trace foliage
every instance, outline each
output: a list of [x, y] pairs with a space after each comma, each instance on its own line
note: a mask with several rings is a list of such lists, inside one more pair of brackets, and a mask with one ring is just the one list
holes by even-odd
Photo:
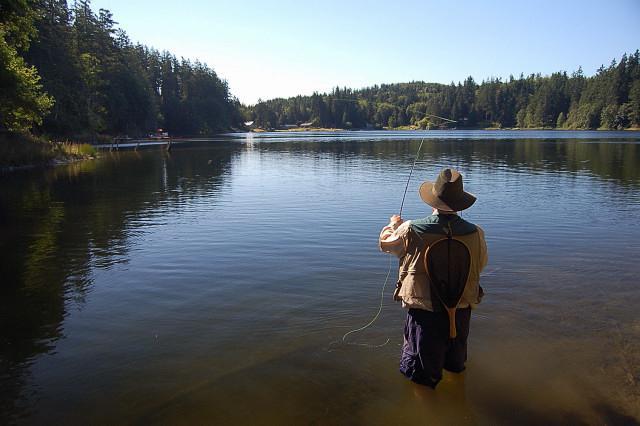
[[0, 174], [4, 168], [19, 167], [27, 165], [45, 165], [50, 164], [55, 160], [63, 161], [75, 159], [85, 159], [97, 156], [97, 150], [93, 145], [85, 143], [57, 142], [53, 142], [41, 137], [37, 137], [27, 132], [4, 132], [0, 134]]
[[81, 144], [77, 143], [64, 142], [56, 144], [56, 148], [62, 153], [67, 156], [83, 158], [92, 157], [97, 155], [97, 151], [94, 146], [86, 143]]
[[142, 136], [160, 127], [174, 135], [207, 135], [241, 125], [238, 101], [231, 97], [227, 84], [206, 64], [177, 58], [168, 52], [162, 52], [131, 42], [125, 32], [119, 29], [109, 10], [93, 11], [89, 0], [77, 0], [70, 8], [66, 0], [1, 0], [3, 16], [0, 30], [0, 83], [2, 88], [0, 110], [6, 128], [10, 130], [30, 130], [56, 138], [97, 139], [104, 135]]
[[400, 127], [410, 125], [418, 128], [451, 127], [442, 117], [453, 119], [456, 127], [515, 127], [526, 128], [621, 129], [640, 125], [640, 52], [636, 51], [633, 55], [624, 55], [619, 62], [613, 61], [609, 67], [601, 67], [594, 76], [587, 78], [580, 69], [570, 75], [561, 71], [547, 76], [536, 74], [506, 80], [493, 78], [477, 84], [470, 76], [462, 83], [448, 85], [420, 82], [415, 82], [375, 86], [358, 90], [337, 87], [331, 93], [263, 101], [244, 109], [245, 118], [256, 122], [257, 127], [276, 128], [289, 124], [312, 123], [317, 127], [362, 128]]
[[[562, 71], [544, 77], [538, 74], [507, 79], [493, 78], [477, 84], [471, 76], [461, 83], [442, 84], [419, 82], [388, 84], [361, 89], [335, 88], [331, 93], [261, 101], [252, 106], [244, 106], [231, 96], [227, 83], [205, 64], [194, 62], [132, 42], [107, 10], [92, 11], [90, 0], [76, 0], [70, 8], [66, 0], [0, 0], [0, 130], [21, 131], [29, 130], [55, 138], [98, 139], [111, 135], [141, 136], [159, 127], [176, 136], [206, 135], [241, 126], [243, 121], [254, 120], [258, 127], [271, 128], [309, 123], [314, 126], [331, 128], [434, 127], [497, 127], [595, 129], [621, 129], [640, 125], [640, 55], [638, 51], [600, 68], [593, 77], [585, 77], [580, 69], [570, 75]], [[456, 121], [450, 125], [439, 116]]]
[[34, 124], [41, 124], [43, 116], [47, 113], [53, 104], [53, 100], [42, 91], [42, 87], [39, 82], [40, 78], [35, 68], [26, 64], [19, 52], [28, 48], [31, 39], [35, 33], [33, 25], [34, 15], [26, 0], [1, 0], [0, 5], [0, 130], [19, 131], [27, 130]]
[[0, 174], [5, 167], [17, 167], [26, 165], [47, 164], [57, 156], [53, 145], [44, 140], [37, 138], [26, 132], [2, 132], [0, 135]]

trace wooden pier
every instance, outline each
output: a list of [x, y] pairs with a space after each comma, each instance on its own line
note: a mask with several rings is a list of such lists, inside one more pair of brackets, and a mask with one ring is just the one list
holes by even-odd
[[170, 151], [174, 140], [173, 138], [160, 139], [152, 138], [140, 138], [136, 139], [127, 137], [117, 137], [112, 139], [110, 143], [95, 145], [99, 149], [107, 149], [110, 151], [118, 151], [121, 149], [132, 149], [137, 151], [140, 147], [164, 146], [167, 151]]

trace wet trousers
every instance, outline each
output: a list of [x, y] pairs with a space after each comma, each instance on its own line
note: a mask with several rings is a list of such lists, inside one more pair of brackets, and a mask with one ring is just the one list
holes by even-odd
[[442, 378], [442, 368], [457, 374], [465, 369], [465, 363], [467, 359], [467, 342], [471, 312], [471, 308], [457, 309], [456, 318], [457, 338], [449, 339], [449, 320], [446, 312], [434, 312], [418, 309], [409, 309], [404, 330], [404, 342], [402, 350], [400, 365], [400, 372], [414, 382], [434, 388]]

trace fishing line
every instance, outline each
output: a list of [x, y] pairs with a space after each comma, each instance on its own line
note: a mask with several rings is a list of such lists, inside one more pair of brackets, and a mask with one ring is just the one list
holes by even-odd
[[419, 156], [424, 141], [424, 137], [421, 141], [420, 145], [417, 152], [408, 177], [403, 195], [403, 196], [399, 212], [399, 216], [402, 217], [403, 206], [404, 204], [406, 195], [412, 174]]
[[[457, 123], [458, 121], [443, 117], [434, 114], [430, 114], [426, 112], [416, 111], [412, 111], [412, 114], [420, 114], [426, 117], [434, 117], [447, 122], [453, 123]], [[368, 102], [368, 101], [361, 99], [355, 99], [335, 98], [329, 98], [328, 101], [333, 101], [354, 102], [358, 103], [361, 101]]]
[[[382, 288], [380, 296], [380, 301], [378, 310], [372, 319], [365, 325], [359, 328], [351, 330], [344, 334], [341, 339], [342, 343], [349, 345], [369, 347], [370, 348], [377, 348], [382, 347], [388, 344], [390, 340], [388, 337], [384, 344], [377, 345], [373, 345], [362, 343], [354, 343], [346, 342], [347, 336], [364, 330], [373, 325], [380, 315], [384, 304], [384, 294], [392, 269], [392, 257], [389, 255], [389, 266]], [[424, 137], [420, 144], [410, 171], [405, 187], [401, 203], [399, 214], [400, 218], [402, 216], [402, 212], [408, 188], [412, 175], [414, 169], [420, 154], [424, 141]], [[329, 344], [329, 350], [333, 344], [340, 342], [338, 341], [334, 341]]]

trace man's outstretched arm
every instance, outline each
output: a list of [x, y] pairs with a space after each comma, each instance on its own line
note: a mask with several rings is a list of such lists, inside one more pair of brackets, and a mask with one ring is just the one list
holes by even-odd
[[390, 223], [381, 230], [379, 238], [379, 246], [381, 251], [393, 254], [397, 257], [402, 257], [405, 253], [405, 246], [404, 237], [409, 229], [410, 221], [403, 221], [403, 219], [396, 215], [395, 215], [390, 218]]

